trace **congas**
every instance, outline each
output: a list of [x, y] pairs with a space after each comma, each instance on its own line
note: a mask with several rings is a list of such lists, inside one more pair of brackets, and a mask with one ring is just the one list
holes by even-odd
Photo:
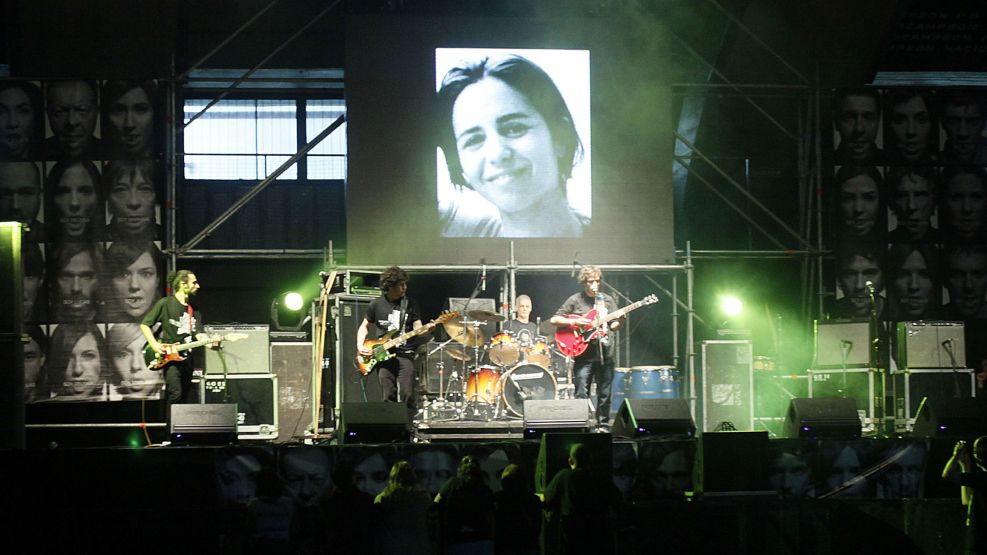
[[557, 396], [557, 383], [554, 375], [549, 370], [534, 364], [521, 363], [507, 371], [501, 379], [501, 388], [506, 409], [516, 416], [523, 416], [524, 400], [554, 400]]
[[501, 373], [499, 369], [489, 366], [482, 366], [475, 372], [470, 372], [467, 380], [466, 399], [469, 402], [475, 399], [490, 404], [495, 404], [498, 396], [501, 394], [501, 384], [500, 386]]
[[525, 348], [525, 358], [526, 362], [540, 366], [547, 369], [551, 367], [552, 359], [551, 347], [546, 337], [542, 336], [536, 336], [531, 345]]
[[630, 382], [625, 384], [625, 397], [631, 399], [669, 399], [681, 397], [681, 384], [679, 371], [673, 366], [634, 366], [624, 378]]
[[521, 351], [518, 341], [510, 331], [501, 331], [492, 337], [488, 353], [489, 358], [492, 363], [502, 366], [508, 366], [517, 363], [520, 358]]
[[631, 369], [627, 367], [617, 367], [615, 370], [611, 388], [611, 418], [617, 413], [626, 396], [626, 388], [631, 381], [629, 376]]

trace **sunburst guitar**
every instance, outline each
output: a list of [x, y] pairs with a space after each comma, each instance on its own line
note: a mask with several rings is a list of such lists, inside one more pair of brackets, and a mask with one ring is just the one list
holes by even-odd
[[651, 294], [641, 300], [608, 314], [603, 318], [597, 318], [597, 311], [594, 309], [583, 315], [571, 315], [566, 317], [574, 320], [581, 317], [593, 320], [593, 324], [584, 326], [574, 324], [567, 327], [561, 327], [556, 330], [556, 344], [560, 352], [567, 356], [575, 357], [580, 355], [587, 350], [589, 342], [606, 333], [606, 324], [621, 317], [638, 308], [658, 302], [657, 295]]
[[244, 333], [232, 333], [219, 336], [213, 336], [206, 339], [185, 343], [161, 344], [166, 349], [164, 354], [154, 351], [149, 344], [144, 347], [144, 360], [149, 370], [158, 370], [171, 363], [184, 361], [188, 357], [182, 356], [183, 351], [217, 342], [232, 342], [247, 338], [249, 336]]
[[461, 313], [454, 311], [446, 311], [430, 322], [415, 329], [392, 338], [396, 330], [391, 332], [376, 340], [365, 340], [362, 345], [373, 352], [369, 356], [357, 355], [355, 361], [355, 366], [362, 375], [367, 375], [371, 373], [376, 365], [395, 356], [393, 348], [403, 344], [409, 339], [427, 332], [436, 326], [458, 317]]

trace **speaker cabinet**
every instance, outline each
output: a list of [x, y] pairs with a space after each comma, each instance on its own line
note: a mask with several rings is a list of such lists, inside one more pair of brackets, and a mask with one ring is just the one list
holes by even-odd
[[222, 445], [237, 442], [237, 404], [214, 403], [212, 404], [174, 404], [170, 405], [171, 412], [169, 434], [173, 444]]
[[897, 327], [897, 364], [899, 369], [912, 368], [962, 368], [966, 367], [965, 327], [963, 322], [934, 321], [922, 321], [920, 322], [898, 322]]
[[[219, 350], [205, 348], [205, 373], [210, 374], [270, 374], [269, 335], [269, 325], [207, 325], [203, 328], [208, 335], [246, 334], [247, 338], [234, 341], [227, 341], [222, 343], [222, 357]], [[225, 371], [223, 362], [225, 358]]]
[[974, 396], [976, 379], [972, 369], [947, 370], [943, 369], [918, 369], [910, 368], [892, 376], [894, 382], [896, 430], [901, 431], [911, 430], [920, 404], [925, 398], [936, 399], [947, 403], [958, 395], [962, 398], [970, 398]]
[[925, 398], [919, 406], [912, 433], [912, 437], [933, 437], [974, 438], [981, 435], [987, 434], [987, 398]]
[[357, 403], [347, 403], [341, 405], [339, 442], [346, 444], [406, 442], [409, 438], [409, 429], [408, 413], [406, 405], [402, 403], [379, 402]]
[[767, 454], [769, 437], [767, 431], [729, 431], [727, 432], [706, 432], [699, 438], [696, 462], [694, 466], [694, 482], [697, 492], [744, 492], [763, 491], [768, 489], [767, 468], [769, 468]]
[[567, 399], [565, 400], [526, 400], [523, 405], [524, 417], [524, 438], [529, 439], [535, 439], [548, 432], [568, 431], [573, 432], [585, 432], [589, 430], [590, 408], [587, 399]]
[[669, 436], [694, 437], [696, 430], [695, 424], [691, 415], [688, 403], [685, 399], [625, 399], [622, 404], [613, 422], [612, 431], [615, 436], [620, 437], [657, 436]]
[[[312, 404], [313, 346], [311, 342], [271, 342], [271, 370], [278, 378], [278, 443], [290, 442], [294, 439], [304, 438], [306, 431], [312, 428]], [[332, 390], [331, 383], [324, 382], [324, 386]]]
[[709, 340], [702, 343], [703, 362], [702, 385], [703, 396], [702, 415], [703, 431], [713, 431], [728, 421], [736, 430], [749, 430], [753, 428], [754, 411], [753, 390], [753, 368], [752, 343], [748, 340]]
[[272, 374], [236, 374], [225, 376], [207, 375], [201, 382], [201, 398], [206, 403], [230, 403], [237, 407], [237, 434], [239, 439], [272, 440], [278, 438], [278, 377]]
[[[354, 365], [357, 333], [370, 302], [377, 297], [350, 295], [336, 295], [331, 299], [335, 331], [332, 357], [336, 375], [336, 402], [340, 411], [343, 403], [378, 402], [383, 400], [382, 389], [376, 371], [367, 376], [361, 375]], [[331, 343], [328, 337], [326, 343]]]
[[792, 399], [786, 418], [784, 430], [784, 436], [788, 438], [806, 438], [823, 437], [846, 438], [860, 438], [862, 430], [861, 422], [857, 409], [856, 401], [851, 398], [798, 398]]
[[871, 336], [870, 323], [866, 321], [815, 321], [815, 345], [814, 368], [824, 369], [839, 368], [865, 368], [870, 367], [870, 354]]
[[546, 433], [541, 436], [538, 456], [535, 471], [535, 487], [537, 492], [543, 492], [554, 476], [561, 470], [568, 467], [569, 452], [573, 445], [580, 443], [584, 444], [588, 450], [593, 470], [603, 473], [609, 478], [612, 473], [612, 438], [610, 434], [585, 433]]

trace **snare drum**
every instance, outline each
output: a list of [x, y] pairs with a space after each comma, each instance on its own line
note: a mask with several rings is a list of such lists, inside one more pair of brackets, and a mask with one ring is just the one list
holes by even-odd
[[491, 341], [491, 345], [488, 351], [489, 360], [493, 363], [502, 366], [508, 366], [517, 363], [520, 358], [521, 352], [518, 341], [510, 331], [501, 331], [492, 337]]
[[499, 369], [489, 366], [484, 366], [479, 368], [477, 372], [470, 372], [467, 380], [466, 399], [468, 402], [474, 400], [474, 395], [477, 400], [490, 404], [495, 404], [498, 396], [501, 394], [501, 373]]
[[548, 343], [548, 339], [544, 336], [536, 336], [531, 345], [525, 349], [525, 358], [526, 362], [538, 365], [546, 369], [550, 368], [552, 360], [551, 346]]
[[506, 409], [516, 416], [524, 416], [524, 400], [554, 400], [557, 396], [557, 383], [553, 374], [542, 366], [524, 363], [517, 365], [504, 374], [500, 385]]

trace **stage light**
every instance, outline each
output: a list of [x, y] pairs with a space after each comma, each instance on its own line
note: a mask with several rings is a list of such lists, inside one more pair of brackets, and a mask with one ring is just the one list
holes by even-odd
[[303, 298], [299, 293], [295, 292], [289, 292], [284, 295], [284, 306], [290, 310], [296, 311], [301, 309], [303, 305]]
[[721, 298], [720, 302], [721, 310], [728, 316], [732, 317], [740, 315], [743, 311], [743, 303], [739, 298], [732, 296], [726, 296]]

